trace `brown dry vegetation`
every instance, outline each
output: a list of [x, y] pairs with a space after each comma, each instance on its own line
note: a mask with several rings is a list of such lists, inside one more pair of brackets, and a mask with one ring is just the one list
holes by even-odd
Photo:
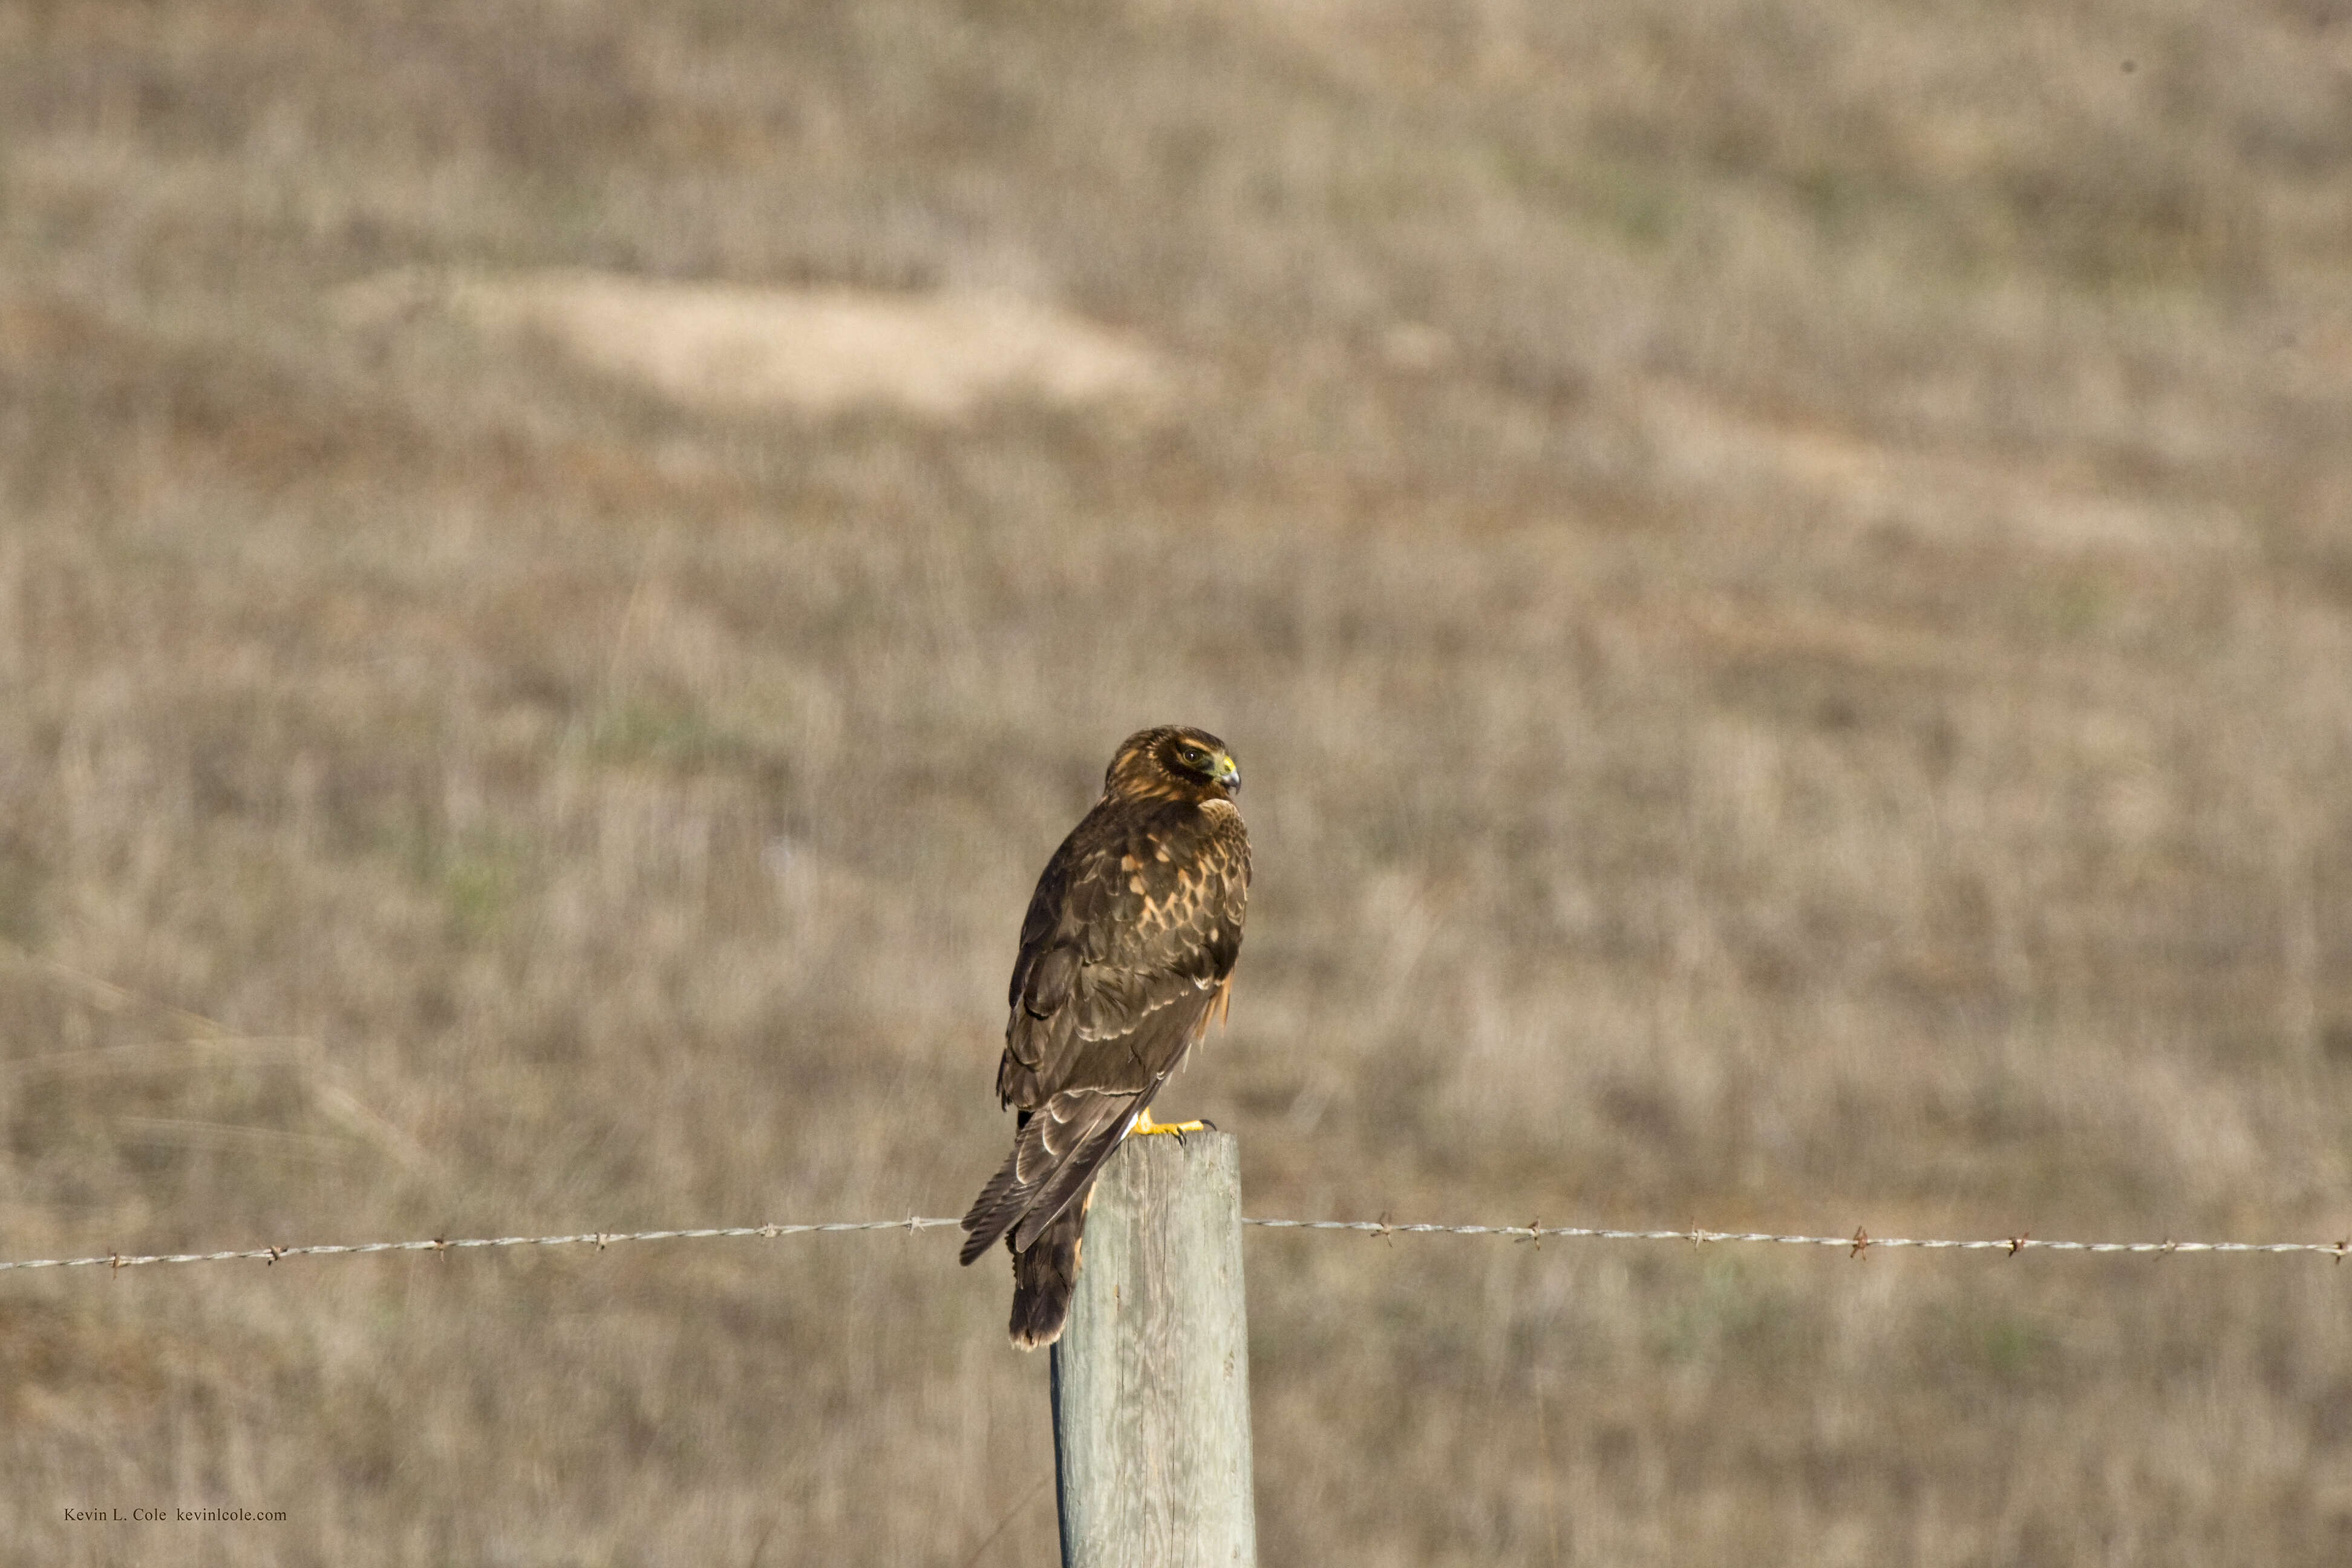
[[[1242, 756], [1261, 870], [1232, 1026], [1161, 1106], [1238, 1132], [1254, 1213], [1937, 1233], [2336, 1238], [2352, 1213], [2352, 19], [2325, 0], [1902, 5], [1830, 0], [453, 5], [5, 3], [0, 28], [0, 1254], [958, 1213], [1007, 1136], [988, 1093], [1014, 924], [1030, 879], [1128, 729], [1169, 719], [1214, 727]], [[2352, 1274], [2318, 1261], [1805, 1255], [1255, 1236], [1249, 1240], [1260, 1521], [1268, 1563], [2318, 1563], [2352, 1557]], [[0, 1276], [0, 1556], [50, 1563], [966, 1563], [1039, 1562], [1053, 1551], [1043, 1364], [1003, 1345], [1004, 1270], [959, 1270], [942, 1234]], [[365, 317], [336, 302], [386, 268], [601, 271], [736, 284], [1010, 289], [1152, 345], [1184, 389], [1148, 410], [1003, 400], [949, 423], [877, 407], [821, 418], [684, 407], [432, 311]], [[65, 1507], [284, 1508], [283, 1525], [67, 1526]]]

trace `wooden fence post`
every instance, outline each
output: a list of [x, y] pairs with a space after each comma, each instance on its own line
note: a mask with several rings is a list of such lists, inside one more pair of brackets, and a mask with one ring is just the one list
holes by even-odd
[[1209, 1132], [1129, 1138], [1117, 1150], [1095, 1184], [1071, 1314], [1051, 1357], [1062, 1563], [1071, 1568], [1255, 1568], [1255, 1541], [1237, 1147], [1230, 1134]]

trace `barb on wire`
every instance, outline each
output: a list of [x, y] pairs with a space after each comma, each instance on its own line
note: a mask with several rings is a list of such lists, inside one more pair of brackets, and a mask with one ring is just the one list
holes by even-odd
[[[1266, 1229], [1353, 1233], [1391, 1240], [1395, 1236], [1440, 1235], [1501, 1237], [1538, 1244], [1546, 1239], [1671, 1242], [1693, 1245], [1753, 1244], [1844, 1248], [1853, 1258], [1888, 1249], [2000, 1252], [2010, 1257], [2025, 1250], [2083, 1254], [2315, 1254], [2341, 1261], [2352, 1248], [2352, 1238], [2333, 1242], [2088, 1242], [2039, 1239], [2025, 1234], [1985, 1240], [1872, 1237], [1861, 1226], [1850, 1236], [1721, 1232], [1695, 1227], [1677, 1230], [1574, 1226], [1457, 1225], [1365, 1221], [1244, 1218], [1243, 1225]], [[112, 1270], [144, 1265], [259, 1260], [270, 1265], [289, 1258], [371, 1254], [527, 1247], [592, 1246], [601, 1251], [618, 1243], [730, 1238], [772, 1239], [803, 1235], [960, 1227], [956, 1218], [911, 1216], [901, 1219], [616, 1232], [278, 1247], [196, 1253], [142, 1255], [109, 1254], [79, 1258], [0, 1260], [0, 1270], [102, 1266]]]

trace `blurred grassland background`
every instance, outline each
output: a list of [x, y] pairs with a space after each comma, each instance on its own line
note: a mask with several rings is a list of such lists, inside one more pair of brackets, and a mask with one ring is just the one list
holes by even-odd
[[[2, 2], [0, 75], [0, 1256], [959, 1213], [1010, 1134], [990, 1095], [1005, 971], [1029, 883], [1129, 729], [1170, 720], [1214, 728], [1242, 758], [1259, 875], [1231, 1022], [1160, 1105], [1237, 1132], [1255, 1214], [1938, 1234], [2336, 1239], [2352, 1220], [2352, 17], [2330, 0], [1915, 4], [1784, 0], [478, 4]], [[2323, 1563], [2352, 1558], [2352, 1275], [2317, 1261], [1822, 1255], [1255, 1235], [1248, 1240], [1261, 1537], [1266, 1563]], [[1005, 1563], [1052, 1560], [1045, 1364], [1005, 1348], [1006, 1272], [926, 1235], [0, 1276], [0, 1557], [48, 1563]], [[677, 284], [995, 301], [1148, 365], [1127, 392], [763, 407], [631, 376], [667, 320], [586, 346], [531, 301], [616, 279], [642, 302]], [[66, 1507], [286, 1509], [275, 1525], [68, 1526]]]

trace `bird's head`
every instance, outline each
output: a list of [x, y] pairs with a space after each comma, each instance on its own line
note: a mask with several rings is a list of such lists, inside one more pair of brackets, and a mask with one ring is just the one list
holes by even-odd
[[1202, 730], [1184, 726], [1170, 726], [1140, 731], [1122, 743], [1106, 773], [1106, 795], [1126, 799], [1232, 800], [1242, 784], [1237, 766], [1222, 740]]

